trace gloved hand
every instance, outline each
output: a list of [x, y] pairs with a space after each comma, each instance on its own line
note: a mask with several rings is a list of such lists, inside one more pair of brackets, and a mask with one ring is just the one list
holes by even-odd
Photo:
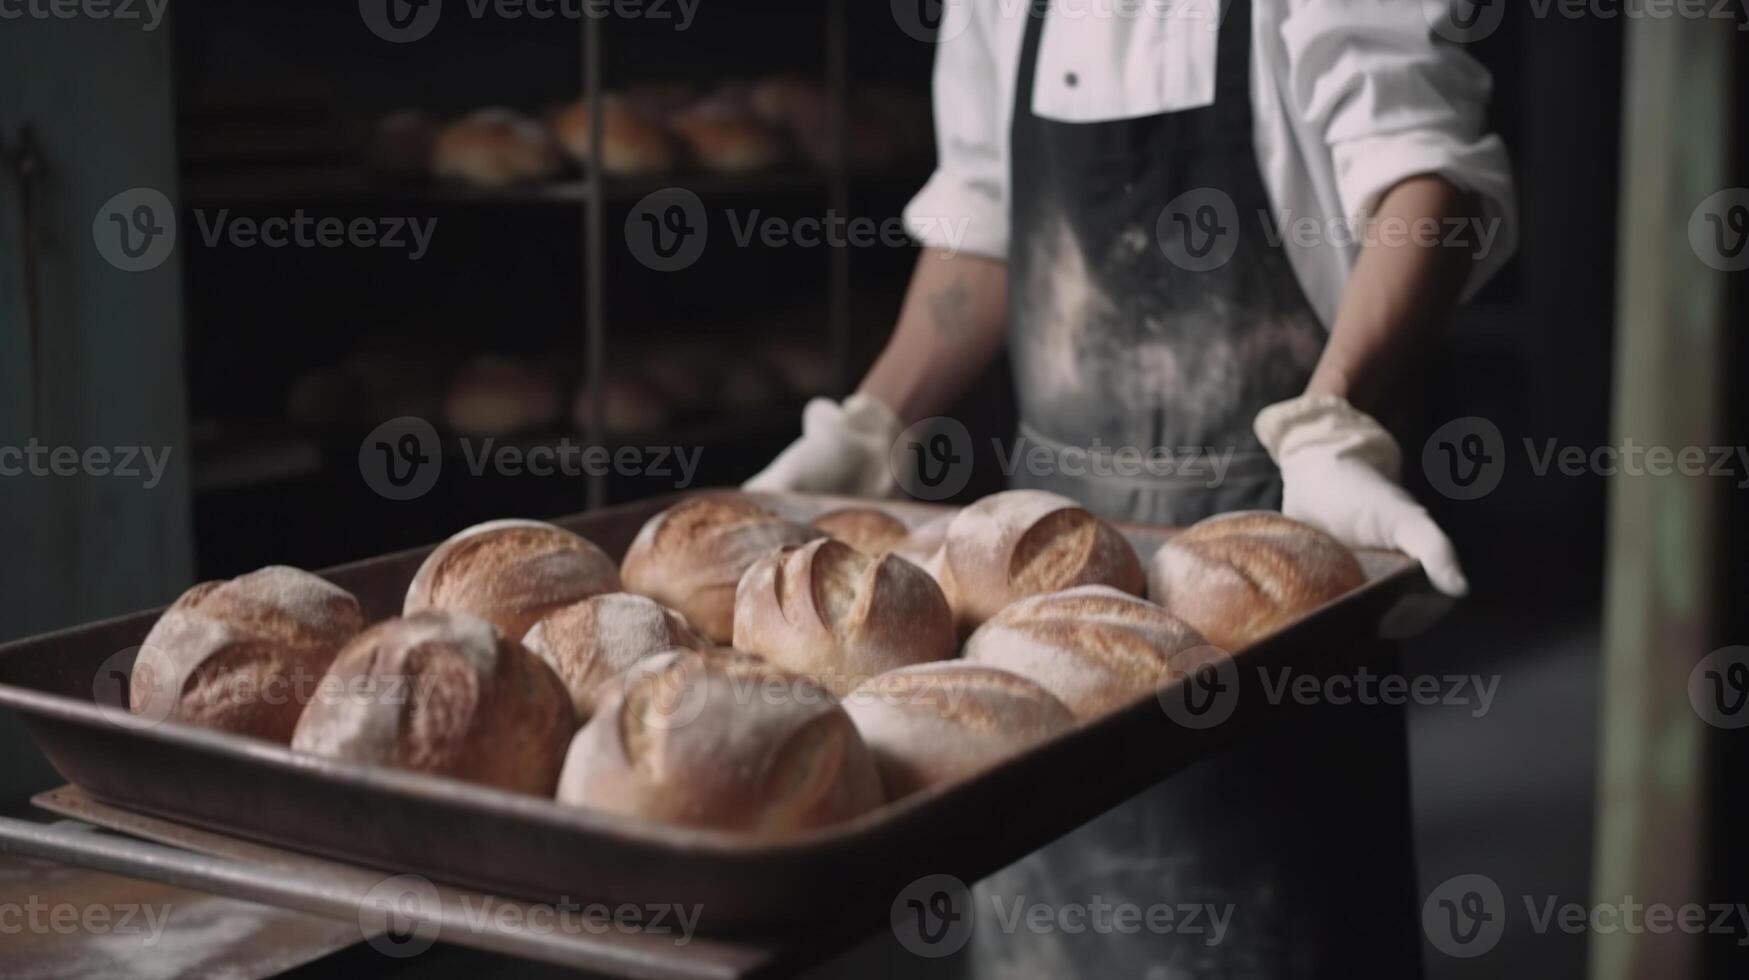
[[1420, 561], [1434, 587], [1451, 597], [1467, 595], [1468, 587], [1452, 544], [1420, 504], [1398, 485], [1403, 455], [1394, 438], [1375, 420], [1335, 395], [1309, 394], [1265, 408], [1255, 419], [1254, 430], [1283, 474], [1283, 514], [1325, 531], [1352, 547], [1394, 548]]
[[745, 490], [773, 492], [788, 491], [837, 494], [868, 497], [894, 496], [898, 486], [890, 470], [889, 457], [894, 442], [903, 430], [900, 420], [888, 406], [874, 397], [858, 393], [840, 404], [824, 398], [812, 399], [803, 411], [803, 434], [763, 470], [743, 485]]

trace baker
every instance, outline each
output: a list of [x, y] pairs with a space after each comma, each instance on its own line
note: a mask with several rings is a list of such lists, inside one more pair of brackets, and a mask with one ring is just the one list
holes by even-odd
[[[1398, 483], [1402, 451], [1374, 416], [1416, 345], [1505, 261], [1512, 247], [1513, 198], [1506, 149], [1484, 124], [1488, 72], [1432, 29], [1451, 0], [1179, 0], [1125, 4], [1085, 0], [971, 0], [944, 5], [934, 82], [939, 168], [906, 209], [906, 224], [923, 248], [891, 339], [854, 396], [807, 406], [800, 438], [748, 484], [750, 489], [884, 495], [895, 491], [888, 450], [906, 424], [944, 411], [1007, 343], [1019, 402], [1021, 438], [1069, 459], [1085, 452], [1231, 455], [1218, 482], [1208, 461], [1180, 458], [1172, 472], [1119, 472], [1113, 467], [1020, 468], [1015, 483], [1062, 492], [1109, 519], [1181, 526], [1226, 510], [1276, 507], [1355, 546], [1396, 548], [1419, 560], [1437, 589], [1457, 597], [1468, 588], [1451, 541]], [[1360, 966], [1367, 953], [1334, 954], [1307, 931], [1309, 903], [1364, 919], [1382, 886], [1366, 872], [1370, 818], [1305, 820], [1291, 809], [1334, 781], [1328, 755], [1339, 752], [1344, 772], [1402, 763], [1359, 735], [1316, 760], [1235, 759], [1191, 769], [981, 885], [972, 961], [980, 974], [1057, 976], [1316, 975], [1335, 965]], [[1055, 906], [1197, 904], [1234, 913], [1223, 945], [1207, 934], [1001, 929], [991, 910], [1018, 900]], [[1312, 886], [1290, 874], [1296, 847], [1349, 848], [1356, 872]], [[1324, 835], [1314, 842], [1290, 825], [1295, 819]]]

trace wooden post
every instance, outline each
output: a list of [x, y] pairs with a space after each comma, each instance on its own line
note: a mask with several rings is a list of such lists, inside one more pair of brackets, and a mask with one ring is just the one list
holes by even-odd
[[[1593, 901], [1599, 905], [1662, 904], [1675, 908], [1706, 900], [1708, 786], [1705, 775], [1708, 746], [1724, 732], [1704, 721], [1689, 698], [1689, 675], [1718, 646], [1716, 564], [1720, 506], [1733, 481], [1681, 474], [1615, 476], [1611, 483], [1598, 828]], [[1680, 16], [1629, 20], [1619, 272], [1614, 441], [1644, 447], [1708, 447], [1727, 442], [1723, 373], [1729, 275], [1706, 264], [1690, 239], [1690, 220], [1700, 205], [1729, 186], [1732, 21]], [[1602, 980], [1697, 976], [1703, 945], [1724, 937], [1618, 928], [1591, 936], [1591, 975]]]

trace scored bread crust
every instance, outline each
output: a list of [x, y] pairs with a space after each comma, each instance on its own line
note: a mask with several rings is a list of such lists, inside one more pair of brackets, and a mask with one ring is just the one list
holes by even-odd
[[554, 669], [569, 690], [579, 723], [595, 715], [609, 682], [644, 659], [677, 648], [707, 650], [711, 643], [692, 630], [682, 615], [644, 596], [618, 592], [595, 596], [553, 612], [535, 624], [524, 638], [524, 646]]
[[741, 653], [722, 651], [707, 653], [679, 652], [654, 658], [625, 676], [623, 685], [573, 740], [556, 797], [561, 802], [651, 820], [764, 834], [784, 834], [830, 825], [864, 814], [884, 802], [878, 770], [849, 717], [829, 693], [808, 680]]
[[797, 548], [766, 555], [750, 567], [737, 587], [733, 634], [734, 647], [812, 679], [841, 697], [870, 677], [902, 666], [953, 657], [957, 644], [952, 612], [937, 583], [921, 569], [898, 556], [871, 557], [836, 539], [822, 538]]
[[1235, 651], [1274, 631], [1299, 616], [1365, 583], [1367, 577], [1353, 553], [1333, 538], [1316, 529], [1273, 512], [1253, 511], [1221, 515], [1200, 522], [1172, 537], [1155, 555], [1149, 566], [1149, 594], [1156, 601], [1202, 631], [1213, 644]]
[[551, 668], [485, 620], [467, 614], [433, 610], [383, 622], [355, 638], [335, 660], [320, 695], [312, 701], [297, 725], [291, 748], [308, 753], [447, 776], [504, 789], [551, 796], [575, 722], [568, 691]]
[[1018, 599], [1089, 584], [1106, 585], [1137, 596], [1143, 592], [1144, 579], [1139, 557], [1121, 533], [1068, 498], [1042, 491], [1018, 490], [991, 495], [957, 513], [948, 527], [944, 549], [944, 575], [952, 581], [950, 593], [962, 630], [970, 631]]
[[865, 554], [878, 556], [889, 553], [906, 539], [909, 532], [904, 523], [886, 512], [872, 508], [853, 508], [836, 509], [815, 518], [811, 523], [816, 528]]
[[1032, 680], [1056, 696], [1081, 720], [1096, 717], [1222, 656], [1197, 630], [1154, 603], [1105, 586], [1084, 586], [1025, 599], [1011, 605], [980, 627], [967, 642], [963, 656], [969, 661], [1006, 669]]
[[535, 623], [551, 612], [590, 597], [622, 590], [617, 567], [604, 551], [582, 537], [551, 524], [526, 520], [497, 520], [467, 528], [442, 543], [421, 565], [410, 584], [403, 606], [404, 615], [435, 608], [470, 613], [494, 623], [511, 638], [520, 640]]
[[209, 581], [192, 586], [165, 611], [142, 643], [130, 676], [130, 708], [135, 714], [178, 721], [284, 743], [289, 740], [305, 701], [342, 647], [365, 626], [359, 606], [352, 594], [313, 574], [285, 566], [272, 566], [226, 581]]
[[646, 523], [628, 549], [620, 569], [625, 589], [651, 598], [681, 613], [697, 632], [716, 643], [727, 644], [732, 640], [736, 589], [743, 574], [758, 559], [781, 548], [799, 546], [823, 535], [816, 529], [790, 522], [737, 494], [714, 494], [691, 498], [660, 513]]
[[888, 797], [893, 800], [932, 786], [965, 778], [1073, 726], [1075, 718], [1071, 710], [1042, 686], [1009, 671], [961, 660], [904, 667], [868, 680], [846, 696], [843, 705], [876, 759]]

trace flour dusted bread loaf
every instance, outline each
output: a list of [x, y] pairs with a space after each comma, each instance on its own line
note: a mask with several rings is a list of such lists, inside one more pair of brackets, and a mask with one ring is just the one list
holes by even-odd
[[977, 630], [967, 642], [964, 655], [968, 661], [1005, 669], [1030, 679], [1060, 699], [1080, 719], [1094, 718], [1222, 656], [1202, 635], [1158, 605], [1106, 586], [1083, 586], [1061, 592], [1027, 598], [1007, 607]]
[[871, 557], [833, 538], [822, 538], [797, 548], [771, 553], [755, 562], [740, 580], [736, 595], [733, 635], [734, 647], [810, 678], [841, 697], [870, 677], [899, 667], [952, 657], [958, 645], [952, 613], [936, 582], [920, 568], [897, 556]]
[[843, 704], [878, 764], [888, 797], [893, 800], [925, 788], [964, 778], [1071, 727], [1076, 718], [1064, 704], [1039, 685], [1016, 674], [985, 665], [956, 660], [905, 667], [869, 679], [845, 697]]
[[404, 615], [430, 609], [472, 613], [495, 624], [509, 637], [520, 640], [537, 621], [556, 610], [593, 596], [622, 590], [618, 572], [611, 559], [590, 541], [554, 525], [530, 520], [496, 520], [471, 527], [446, 540], [422, 563], [409, 587], [403, 607]]
[[726, 652], [663, 654], [625, 675], [619, 689], [573, 740], [558, 790], [559, 801], [651, 820], [768, 834], [781, 834], [831, 825], [868, 812], [883, 802], [880, 778], [869, 753], [848, 716], [829, 693], [809, 681], [742, 653]]
[[1365, 574], [1355, 556], [1338, 541], [1316, 529], [1271, 511], [1229, 513], [1204, 520], [1172, 537], [1155, 555], [1149, 566], [1150, 596], [1203, 633], [1212, 643], [1228, 650], [1237, 650], [1274, 631], [1295, 618], [1365, 583]]
[[524, 645], [555, 670], [569, 691], [579, 722], [594, 716], [609, 682], [645, 659], [675, 649], [707, 650], [711, 644], [692, 630], [681, 615], [646, 597], [617, 592], [592, 597], [555, 611], [536, 623], [524, 637]]
[[510, 790], [551, 796], [576, 722], [566, 688], [548, 666], [485, 620], [463, 613], [427, 611], [380, 623], [355, 638], [335, 660], [321, 690], [298, 722], [291, 748], [312, 754], [443, 775]]
[[1041, 491], [1019, 490], [991, 495], [960, 511], [948, 526], [944, 548], [943, 571], [952, 582], [950, 593], [963, 630], [974, 628], [1010, 604], [1028, 596], [1051, 593], [1081, 585], [1107, 585], [1132, 594], [1141, 595], [1144, 585], [1143, 571], [1135, 551], [1119, 532], [1066, 497]]
[[854, 507], [834, 510], [819, 516], [811, 522], [814, 527], [865, 554], [878, 556], [886, 554], [902, 543], [909, 533], [905, 523], [879, 509]]
[[482, 187], [500, 187], [549, 179], [557, 175], [563, 166], [562, 154], [543, 125], [508, 109], [494, 108], [478, 111], [445, 127], [438, 133], [432, 152], [432, 171], [436, 176]]
[[[658, 121], [639, 109], [638, 104], [609, 94], [601, 101], [601, 170], [604, 174], [620, 176], [665, 173], [673, 169], [677, 161], [678, 151], [673, 138]], [[553, 135], [571, 157], [587, 167], [593, 163], [591, 140], [591, 114], [586, 100], [573, 103], [557, 112], [552, 119]]]
[[283, 743], [289, 741], [301, 711], [339, 650], [365, 626], [355, 597], [318, 576], [293, 568], [273, 565], [228, 581], [203, 582], [189, 589], [166, 610], [143, 641], [130, 676], [130, 710], [153, 720], [169, 719]]
[[732, 640], [736, 588], [743, 574], [757, 560], [778, 549], [798, 546], [823, 535], [817, 530], [782, 519], [745, 497], [731, 492], [693, 497], [659, 514], [646, 523], [626, 553], [620, 571], [627, 590], [642, 594], [680, 612], [697, 631], [715, 643], [726, 644]]

